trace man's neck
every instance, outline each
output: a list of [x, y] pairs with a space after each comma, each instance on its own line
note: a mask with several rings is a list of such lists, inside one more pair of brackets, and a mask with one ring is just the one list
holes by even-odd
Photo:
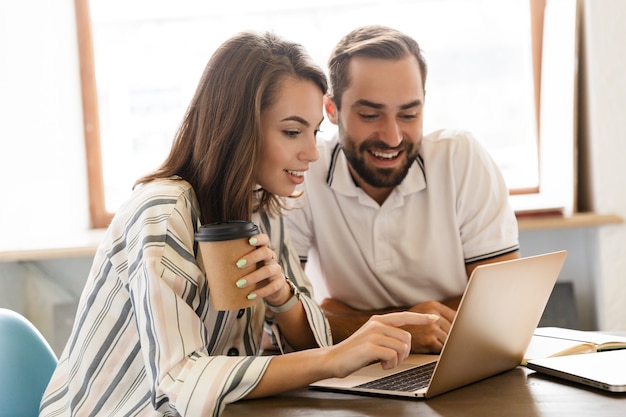
[[351, 166], [349, 166], [349, 170], [352, 178], [356, 185], [364, 191], [364, 192], [380, 205], [381, 207], [393, 190], [394, 187], [374, 187], [369, 184], [364, 180], [355, 172]]

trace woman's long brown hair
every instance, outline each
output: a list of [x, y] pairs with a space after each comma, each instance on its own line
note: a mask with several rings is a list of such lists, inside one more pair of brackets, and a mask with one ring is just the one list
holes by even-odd
[[272, 33], [257, 34], [253, 32], [243, 32], [233, 37], [220, 46], [209, 60], [181, 125], [176, 135], [169, 155], [158, 169], [138, 180], [134, 186], [157, 179], [178, 176], [190, 183], [195, 191], [200, 205], [200, 218], [203, 223], [230, 220], [249, 220], [253, 212], [260, 209], [276, 212], [282, 204], [280, 198], [261, 189], [255, 196], [256, 172], [262, 148], [261, 112], [275, 101], [282, 81], [288, 77], [310, 80], [320, 87], [324, 94], [327, 90], [327, 82], [324, 73], [312, 60], [301, 45], [284, 40]]

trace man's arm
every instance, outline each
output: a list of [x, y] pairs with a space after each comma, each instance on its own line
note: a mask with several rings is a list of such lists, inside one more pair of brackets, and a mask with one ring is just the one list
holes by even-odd
[[[406, 329], [412, 333], [412, 351], [415, 353], [439, 353], [443, 347], [462, 297], [462, 294], [455, 297], [439, 301], [429, 301], [415, 305], [408, 311], [436, 314], [442, 317], [437, 322], [427, 326], [415, 326]], [[520, 257], [519, 251], [516, 251], [486, 260], [472, 263], [466, 265], [466, 272], [468, 279], [475, 268], [480, 265], [515, 259]]]
[[366, 310], [357, 310], [352, 308], [346, 304], [334, 298], [326, 298], [320, 304], [326, 315], [331, 327], [334, 343], [340, 342], [346, 339], [366, 322], [372, 315], [379, 314], [384, 314], [390, 312], [402, 311], [404, 309]]
[[468, 279], [471, 275], [473, 271], [476, 267], [480, 265], [494, 263], [503, 261], [516, 259], [520, 258], [519, 250], [515, 250], [515, 251], [499, 256], [482, 261], [471, 263], [466, 264], [466, 271]]
[[[404, 328], [412, 333], [412, 353], [439, 353], [443, 346], [462, 296], [462, 295], [439, 301], [428, 301], [409, 307], [399, 307], [380, 310], [357, 310], [334, 298], [327, 298], [320, 303], [326, 315], [331, 327], [334, 343], [338, 343], [348, 337], [364, 324], [372, 315], [398, 311], [408, 311], [429, 314], [435, 314], [441, 317], [438, 321], [430, 325], [414, 326]], [[468, 278], [476, 267], [480, 265], [520, 258], [519, 250], [483, 261], [466, 264], [466, 271]]]
[[392, 308], [381, 310], [357, 310], [336, 299], [326, 298], [321, 304], [331, 327], [334, 343], [338, 343], [348, 337], [368, 320], [372, 315], [398, 311], [407, 311], [438, 315], [441, 318], [432, 324], [420, 326], [407, 326], [403, 328], [412, 334], [412, 353], [439, 353], [442, 347], [455, 314], [455, 310], [437, 301], [430, 301], [409, 307]]

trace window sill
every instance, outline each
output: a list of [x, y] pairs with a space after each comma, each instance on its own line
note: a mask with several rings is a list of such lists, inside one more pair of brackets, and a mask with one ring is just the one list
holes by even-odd
[[[83, 257], [93, 257], [104, 234], [105, 229], [95, 229], [72, 237], [63, 241], [47, 242], [38, 241], [34, 244], [23, 245], [16, 247], [0, 247], [0, 262], [20, 262]], [[596, 227], [614, 224], [624, 224], [624, 219], [618, 215], [612, 214], [582, 213], [577, 213], [567, 216], [549, 215], [521, 216], [518, 220], [519, 231], [545, 230], [573, 228]]]
[[518, 218], [518, 226], [520, 231], [559, 229], [592, 227], [596, 227], [614, 224], [623, 224], [624, 220], [622, 217], [614, 214], [602, 214], [587, 212], [582, 213], [575, 213], [571, 215], [562, 216], [556, 215], [541, 215], [525, 217], [523, 216]]
[[94, 229], [82, 232], [74, 233], [61, 237], [57, 234], [51, 234], [51, 236], [38, 236], [36, 241], [27, 241], [16, 239], [7, 239], [6, 242], [12, 242], [10, 247], [5, 243], [0, 246], [0, 263], [7, 262], [22, 262], [55, 259], [86, 257], [93, 257], [97, 248], [105, 233], [105, 229]]

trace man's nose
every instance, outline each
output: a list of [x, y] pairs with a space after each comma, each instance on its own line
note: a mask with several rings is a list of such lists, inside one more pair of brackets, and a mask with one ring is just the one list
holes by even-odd
[[380, 138], [384, 143], [393, 148], [399, 146], [403, 139], [402, 132], [399, 125], [394, 121], [389, 121], [385, 123], [380, 135]]

